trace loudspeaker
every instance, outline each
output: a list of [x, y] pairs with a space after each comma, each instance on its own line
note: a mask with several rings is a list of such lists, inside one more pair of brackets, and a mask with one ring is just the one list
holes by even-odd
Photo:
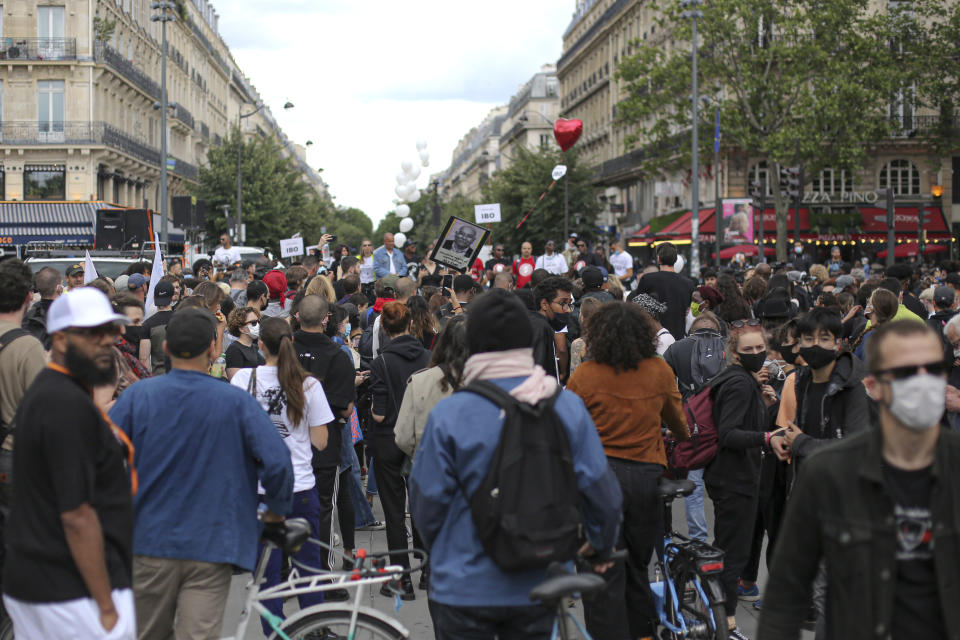
[[118, 250], [122, 248], [124, 243], [124, 211], [112, 209], [98, 209], [96, 213], [95, 242], [94, 249], [109, 249]]
[[124, 236], [124, 241], [128, 248], [138, 248], [146, 242], [153, 242], [153, 237], [151, 230], [151, 213], [145, 209], [131, 209], [125, 211]]
[[197, 228], [201, 229], [205, 228], [206, 204], [204, 200], [200, 200], [198, 199], [194, 207], [194, 213], [195, 217], [194, 224]]
[[173, 225], [181, 229], [186, 229], [191, 227], [193, 208], [192, 196], [175, 196], [171, 199], [173, 219]]

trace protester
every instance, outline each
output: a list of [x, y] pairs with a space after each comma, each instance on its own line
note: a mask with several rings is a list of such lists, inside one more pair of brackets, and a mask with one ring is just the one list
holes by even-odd
[[66, 268], [65, 273], [68, 291], [84, 286], [84, 265], [81, 263], [76, 263], [71, 265]]
[[868, 318], [868, 323], [861, 334], [852, 344], [851, 348], [856, 356], [863, 362], [866, 357], [866, 349], [872, 334], [876, 328], [894, 320], [899, 308], [896, 295], [887, 289], [881, 288], [874, 291], [865, 310], [865, 314]]
[[263, 282], [267, 287], [268, 291], [268, 304], [261, 312], [263, 316], [285, 318], [289, 317], [289, 310], [287, 305], [287, 301], [284, 295], [287, 289], [287, 281], [283, 272], [279, 270], [273, 270], [264, 275]]
[[230, 296], [236, 305], [239, 307], [245, 306], [247, 299], [247, 288], [250, 281], [248, 274], [240, 268], [236, 268], [230, 274], [229, 280], [230, 292]]
[[608, 586], [603, 592], [585, 602], [585, 614], [588, 630], [595, 638], [633, 638], [654, 636], [659, 621], [649, 583], [648, 564], [663, 529], [663, 511], [657, 486], [667, 464], [661, 431], [663, 424], [681, 441], [689, 436], [686, 419], [681, 407], [681, 398], [673, 372], [655, 350], [655, 326], [641, 307], [623, 302], [611, 302], [601, 306], [586, 324], [588, 346], [592, 357], [571, 375], [567, 389], [580, 396], [595, 422], [610, 467], [618, 479], [623, 497], [623, 520], [617, 546], [628, 550], [630, 556], [626, 568], [619, 564], [604, 574]]
[[[564, 256], [555, 252], [555, 244], [553, 240], [548, 240], [545, 244], [545, 253], [536, 259], [535, 266], [535, 270], [543, 269], [553, 275], [564, 276], [569, 271], [569, 266]], [[535, 282], [530, 284], [535, 287]]]
[[595, 298], [587, 298], [582, 301], [579, 310], [580, 336], [573, 341], [570, 346], [570, 372], [571, 376], [576, 369], [581, 363], [589, 358], [587, 351], [586, 333], [587, 331], [586, 325], [589, 318], [597, 312], [603, 303], [599, 300]]
[[43, 267], [32, 277], [37, 291], [40, 295], [40, 300], [30, 306], [24, 315], [21, 326], [41, 342], [47, 351], [50, 347], [51, 340], [46, 328], [46, 316], [53, 301], [63, 293], [62, 278], [60, 272], [51, 267]]
[[671, 243], [663, 243], [656, 246], [657, 260], [660, 268], [659, 272], [646, 274], [640, 280], [635, 291], [629, 295], [631, 299], [640, 293], [653, 294], [667, 307], [662, 320], [662, 325], [667, 328], [676, 341], [684, 337], [685, 321], [694, 288], [694, 283], [681, 275], [674, 272], [674, 267], [678, 254], [676, 247]]
[[633, 279], [633, 257], [623, 249], [623, 243], [619, 241], [615, 241], [610, 244], [611, 252], [609, 262], [613, 269], [614, 274], [625, 290], [630, 290], [630, 286]]
[[153, 375], [165, 374], [165, 355], [163, 349], [166, 331], [166, 326], [173, 314], [171, 307], [175, 292], [174, 285], [169, 281], [164, 279], [156, 285], [154, 293], [154, 302], [157, 308], [156, 312], [144, 321], [141, 326], [142, 333], [139, 359]]
[[406, 303], [410, 311], [411, 316], [410, 335], [419, 340], [425, 349], [430, 350], [434, 347], [437, 339], [439, 328], [437, 319], [434, 315], [430, 313], [427, 301], [421, 296], [415, 295], [407, 298]]
[[[405, 454], [396, 446], [394, 428], [405, 389], [411, 374], [427, 366], [430, 354], [417, 339], [409, 334], [411, 315], [407, 306], [398, 300], [385, 303], [380, 319], [390, 340], [370, 366], [373, 398], [371, 413], [374, 423], [374, 431], [371, 438], [376, 462], [375, 470], [380, 499], [384, 512], [388, 545], [391, 550], [406, 549], [408, 545], [404, 513], [407, 487], [401, 472]], [[408, 574], [401, 581], [401, 599], [415, 600], [412, 582]], [[406, 553], [392, 555], [392, 563], [407, 567], [410, 563]], [[385, 584], [380, 592], [389, 595], [389, 587]], [[416, 528], [414, 529], [415, 546], [419, 540]]]
[[658, 299], [656, 294], [646, 294], [642, 293], [633, 297], [631, 301], [642, 309], [648, 316], [651, 323], [655, 330], [654, 344], [657, 354], [662, 356], [670, 346], [676, 341], [668, 329], [661, 324], [661, 319], [666, 316], [668, 309], [666, 305]]
[[[18, 638], [112, 638], [134, 640], [137, 628], [132, 583], [133, 512], [131, 495], [137, 491], [137, 472], [133, 470], [134, 450], [128, 438], [118, 431], [92, 399], [91, 389], [112, 379], [116, 373], [111, 346], [128, 318], [114, 312], [107, 297], [93, 288], [77, 287], [53, 302], [47, 316], [47, 329], [52, 339], [49, 368], [41, 370], [23, 396], [14, 419], [17, 426], [13, 463], [17, 485], [5, 531], [7, 551], [3, 573], [4, 604]], [[13, 259], [0, 264], [0, 310], [10, 314], [12, 304], [22, 314], [29, 296], [29, 270]], [[16, 340], [19, 344], [41, 348], [32, 337]], [[3, 392], [10, 383], [4, 375]]]
[[561, 362], [564, 352], [558, 348], [558, 342], [566, 346], [566, 338], [562, 335], [557, 339], [558, 332], [562, 331], [568, 324], [571, 310], [573, 284], [568, 279], [558, 276], [549, 276], [534, 288], [534, 303], [536, 311], [529, 312], [529, 318], [532, 325], [533, 335], [531, 343], [533, 351], [534, 362], [559, 381], [561, 373]]
[[761, 386], [758, 375], [763, 367], [767, 349], [759, 320], [733, 322], [727, 346], [727, 368], [710, 382], [719, 439], [716, 457], [705, 470], [704, 479], [706, 490], [714, 505], [714, 545], [724, 551], [724, 567], [720, 577], [725, 594], [725, 607], [731, 639], [740, 640], [745, 637], [735, 624], [738, 595], [738, 579], [748, 559], [757, 507], [761, 450], [768, 442], [770, 436], [766, 427], [772, 422], [766, 408], [777, 400], [775, 394], [768, 385]]
[[220, 237], [220, 246], [214, 251], [213, 261], [219, 268], [224, 268], [241, 262], [241, 256], [239, 250], [232, 243], [232, 239], [229, 234], [223, 233]]
[[575, 246], [576, 248], [576, 253], [573, 257], [569, 274], [569, 277], [573, 278], [580, 274], [584, 268], [589, 266], [600, 267], [604, 266], [602, 258], [595, 253], [590, 251], [588, 243], [583, 238], [576, 238]]
[[530, 281], [533, 273], [536, 267], [536, 261], [532, 256], [533, 248], [530, 242], [525, 241], [521, 245], [521, 257], [513, 262], [512, 273], [516, 280], [516, 288], [524, 288]]
[[[29, 267], [14, 257], [0, 263], [0, 427], [6, 428], [12, 424], [15, 413], [22, 397], [38, 374], [42, 371], [46, 363], [43, 346], [37, 338], [21, 327], [27, 309], [32, 299], [31, 291], [33, 275]], [[46, 321], [53, 299], [44, 312], [44, 331], [46, 334]], [[51, 269], [59, 277], [59, 273]]]
[[750, 303], [743, 296], [735, 279], [728, 274], [721, 274], [717, 281], [717, 289], [722, 297], [721, 302], [711, 310], [727, 324], [740, 320], [749, 319], [753, 316]]
[[261, 314], [251, 307], [242, 307], [233, 310], [228, 317], [228, 332], [237, 339], [226, 349], [225, 357], [226, 363], [226, 376], [231, 382], [233, 378], [241, 369], [257, 367], [265, 364], [264, 355], [259, 351], [258, 346], [261, 329]]
[[133, 443], [140, 488], [134, 502], [134, 589], [139, 640], [175, 637], [202, 639], [218, 639], [234, 566], [253, 571], [257, 554], [257, 479], [263, 487], [267, 510], [263, 521], [278, 521], [291, 510], [293, 475], [289, 451], [267, 415], [249, 393], [222, 383], [206, 374], [217, 354], [217, 321], [206, 309], [179, 309], [167, 324], [165, 351], [173, 363], [171, 373], [140, 382], [125, 391], [109, 415]]
[[879, 411], [874, 427], [821, 451], [807, 461], [791, 499], [775, 553], [759, 629], [761, 640], [799, 638], [818, 567], [826, 568], [825, 637], [949, 638], [960, 632], [960, 608], [952, 605], [960, 600], [960, 564], [948, 530], [957, 519], [956, 506], [960, 497], [960, 476], [953, 472], [954, 462], [960, 454], [960, 436], [939, 426], [944, 410], [945, 373], [940, 338], [925, 324], [900, 321], [879, 326], [868, 346], [866, 388]]
[[[471, 515], [469, 501], [489, 469], [499, 438], [504, 413], [498, 406], [476, 394], [459, 392], [439, 403], [429, 418], [410, 478], [412, 515], [428, 549], [432, 568], [429, 591], [429, 607], [437, 640], [456, 640], [467, 637], [548, 638], [557, 613], [549, 606], [529, 603], [530, 590], [548, 577], [544, 568], [504, 573], [483, 550]], [[554, 378], [535, 365], [530, 347], [534, 333], [522, 303], [509, 293], [495, 289], [477, 298], [467, 318], [467, 339], [470, 356], [464, 368], [464, 383], [487, 379], [523, 402], [535, 403], [558, 394]], [[597, 432], [583, 403], [570, 391], [560, 391], [553, 408], [568, 438], [584, 519], [585, 553], [604, 557], [615, 542], [621, 510], [621, 496], [617, 482], [609, 470]]]
[[262, 314], [267, 305], [269, 294], [269, 290], [263, 281], [255, 280], [247, 284], [246, 293], [246, 305], [257, 310]]
[[492, 257], [485, 262], [485, 278], [487, 282], [491, 282], [496, 274], [512, 268], [512, 263], [504, 254], [504, 248], [503, 244], [497, 243], [492, 247]]
[[383, 237], [383, 245], [377, 249], [373, 254], [373, 266], [376, 278], [382, 278], [388, 275], [405, 275], [406, 271], [406, 263], [401, 252], [395, 248], [394, 237], [393, 233], [385, 233]]
[[[293, 507], [285, 516], [306, 519], [314, 533], [320, 530], [320, 507], [312, 465], [312, 447], [322, 451], [327, 445], [327, 424], [334, 420], [320, 382], [303, 371], [293, 346], [293, 334], [288, 324], [280, 318], [266, 318], [263, 323], [263, 331], [258, 335], [261, 352], [265, 355], [265, 364], [237, 371], [231, 380], [231, 384], [254, 396], [287, 446], [293, 470]], [[274, 553], [267, 564], [263, 589], [282, 582], [282, 554]], [[306, 543], [293, 557], [308, 567], [319, 567], [322, 563], [320, 546]], [[301, 609], [323, 603], [323, 593], [308, 593], [297, 596]], [[278, 598], [265, 601], [264, 605], [276, 616], [283, 617], [282, 600]], [[264, 635], [269, 636], [274, 630], [264, 619], [262, 623]], [[312, 575], [310, 571], [298, 567], [301, 576]]]
[[957, 313], [953, 308], [955, 300], [955, 292], [953, 288], [948, 286], [939, 286], [934, 289], [933, 300], [935, 311], [926, 321], [939, 335], [943, 335], [944, 328], [952, 317]]

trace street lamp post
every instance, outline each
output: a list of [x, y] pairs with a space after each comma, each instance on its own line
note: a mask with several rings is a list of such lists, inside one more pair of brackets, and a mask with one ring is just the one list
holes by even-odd
[[167, 131], [167, 110], [168, 106], [166, 84], [167, 42], [166, 33], [167, 23], [176, 19], [174, 15], [169, 15], [169, 11], [176, 13], [176, 3], [169, 1], [164, 0], [152, 3], [151, 8], [160, 14], [151, 16], [151, 21], [161, 22], [161, 92], [160, 101], [161, 123], [161, 168], [160, 191], [161, 233], [161, 242], [166, 245], [169, 239], [167, 180], [167, 158], [168, 154]]
[[[564, 186], [564, 244], [569, 238], [569, 193], [568, 189], [569, 177], [569, 171], [563, 176]], [[551, 120], [538, 111], [526, 110], [522, 114], [531, 113], [539, 116], [553, 128], [555, 126], [555, 122]], [[522, 122], [528, 121], [526, 115], [522, 115], [518, 120]]]
[[[236, 199], [237, 221], [237, 233], [240, 237], [241, 243], [245, 241], [242, 224], [242, 148], [243, 144], [242, 127], [242, 120], [250, 117], [258, 113], [266, 107], [265, 103], [261, 103], [254, 111], [244, 114], [238, 109], [237, 165], [237, 195]], [[292, 109], [294, 105], [289, 101], [284, 104], [284, 110]]]
[[682, 13], [682, 17], [692, 19], [692, 154], [691, 167], [692, 171], [691, 184], [692, 193], [691, 200], [691, 274], [697, 274], [700, 268], [699, 249], [699, 190], [698, 175], [699, 171], [698, 144], [698, 56], [697, 21], [704, 14], [697, 8], [702, 4], [702, 0], [681, 0], [681, 6], [692, 8]]

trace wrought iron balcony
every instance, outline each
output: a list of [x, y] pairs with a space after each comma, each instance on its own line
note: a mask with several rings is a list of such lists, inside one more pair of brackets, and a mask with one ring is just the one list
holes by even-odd
[[189, 127], [190, 129], [194, 129], [195, 125], [194, 119], [190, 112], [178, 102], [175, 106], [175, 111], [174, 116]]
[[73, 121], [59, 122], [21, 122], [10, 121], [0, 123], [0, 146], [19, 146], [52, 145], [62, 146], [77, 145], [103, 145], [119, 150], [155, 166], [159, 166], [160, 158], [159, 151], [137, 140], [118, 129], [104, 122]]
[[896, 116], [892, 118], [894, 125], [894, 137], [912, 137], [933, 134], [940, 132], [946, 134], [956, 132], [956, 125], [950, 116], [934, 115], [908, 115], [906, 116]]
[[209, 126], [204, 122], [200, 120], [200, 127], [201, 135], [206, 139], [210, 138]]
[[111, 67], [120, 75], [124, 77], [151, 97], [158, 100], [161, 94], [160, 85], [144, 72], [136, 67], [130, 62], [118, 51], [106, 44], [98, 41], [95, 46], [95, 61], [104, 63]]
[[13, 60], [46, 61], [77, 60], [77, 53], [76, 38], [26, 38], [8, 37], [0, 40], [0, 59]]
[[196, 166], [169, 155], [167, 167], [169, 171], [188, 179], [196, 181], [198, 177], [198, 170]]

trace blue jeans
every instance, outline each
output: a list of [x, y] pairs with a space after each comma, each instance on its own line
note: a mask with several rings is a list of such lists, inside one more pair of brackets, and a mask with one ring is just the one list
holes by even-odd
[[351, 469], [348, 478], [348, 486], [354, 509], [354, 514], [355, 528], [360, 528], [373, 524], [376, 520], [375, 516], [364, 494], [362, 483], [360, 464], [355, 450], [352, 446], [350, 447], [351, 459], [350, 463]]
[[707, 542], [708, 533], [703, 500], [704, 490], [703, 469], [689, 471], [687, 479], [693, 481], [696, 487], [693, 493], [689, 496], [685, 498], [685, 503], [688, 532], [689, 537], [700, 541]]
[[[312, 537], [323, 539], [318, 533], [320, 529], [320, 505], [316, 488], [294, 493], [292, 511], [286, 516], [304, 518], [310, 523]], [[274, 549], [267, 564], [264, 589], [282, 583], [282, 560], [283, 552], [279, 549]], [[305, 565], [318, 568], [322, 567], [325, 550], [319, 546], [308, 542], [293, 557]], [[323, 592], [298, 595], [300, 609], [324, 603]], [[283, 603], [281, 597], [264, 601], [264, 606], [273, 614], [283, 618]], [[273, 633], [273, 629], [266, 621], [261, 619], [264, 634], [269, 637]], [[300, 576], [312, 575], [313, 574], [297, 566]], [[264, 546], [261, 542], [258, 556], [263, 553]]]
[[370, 454], [371, 446], [370, 448], [368, 440], [368, 452], [367, 457], [368, 461], [367, 474], [367, 480], [366, 493], [369, 495], [378, 495], [378, 488], [374, 471], [374, 458]]

